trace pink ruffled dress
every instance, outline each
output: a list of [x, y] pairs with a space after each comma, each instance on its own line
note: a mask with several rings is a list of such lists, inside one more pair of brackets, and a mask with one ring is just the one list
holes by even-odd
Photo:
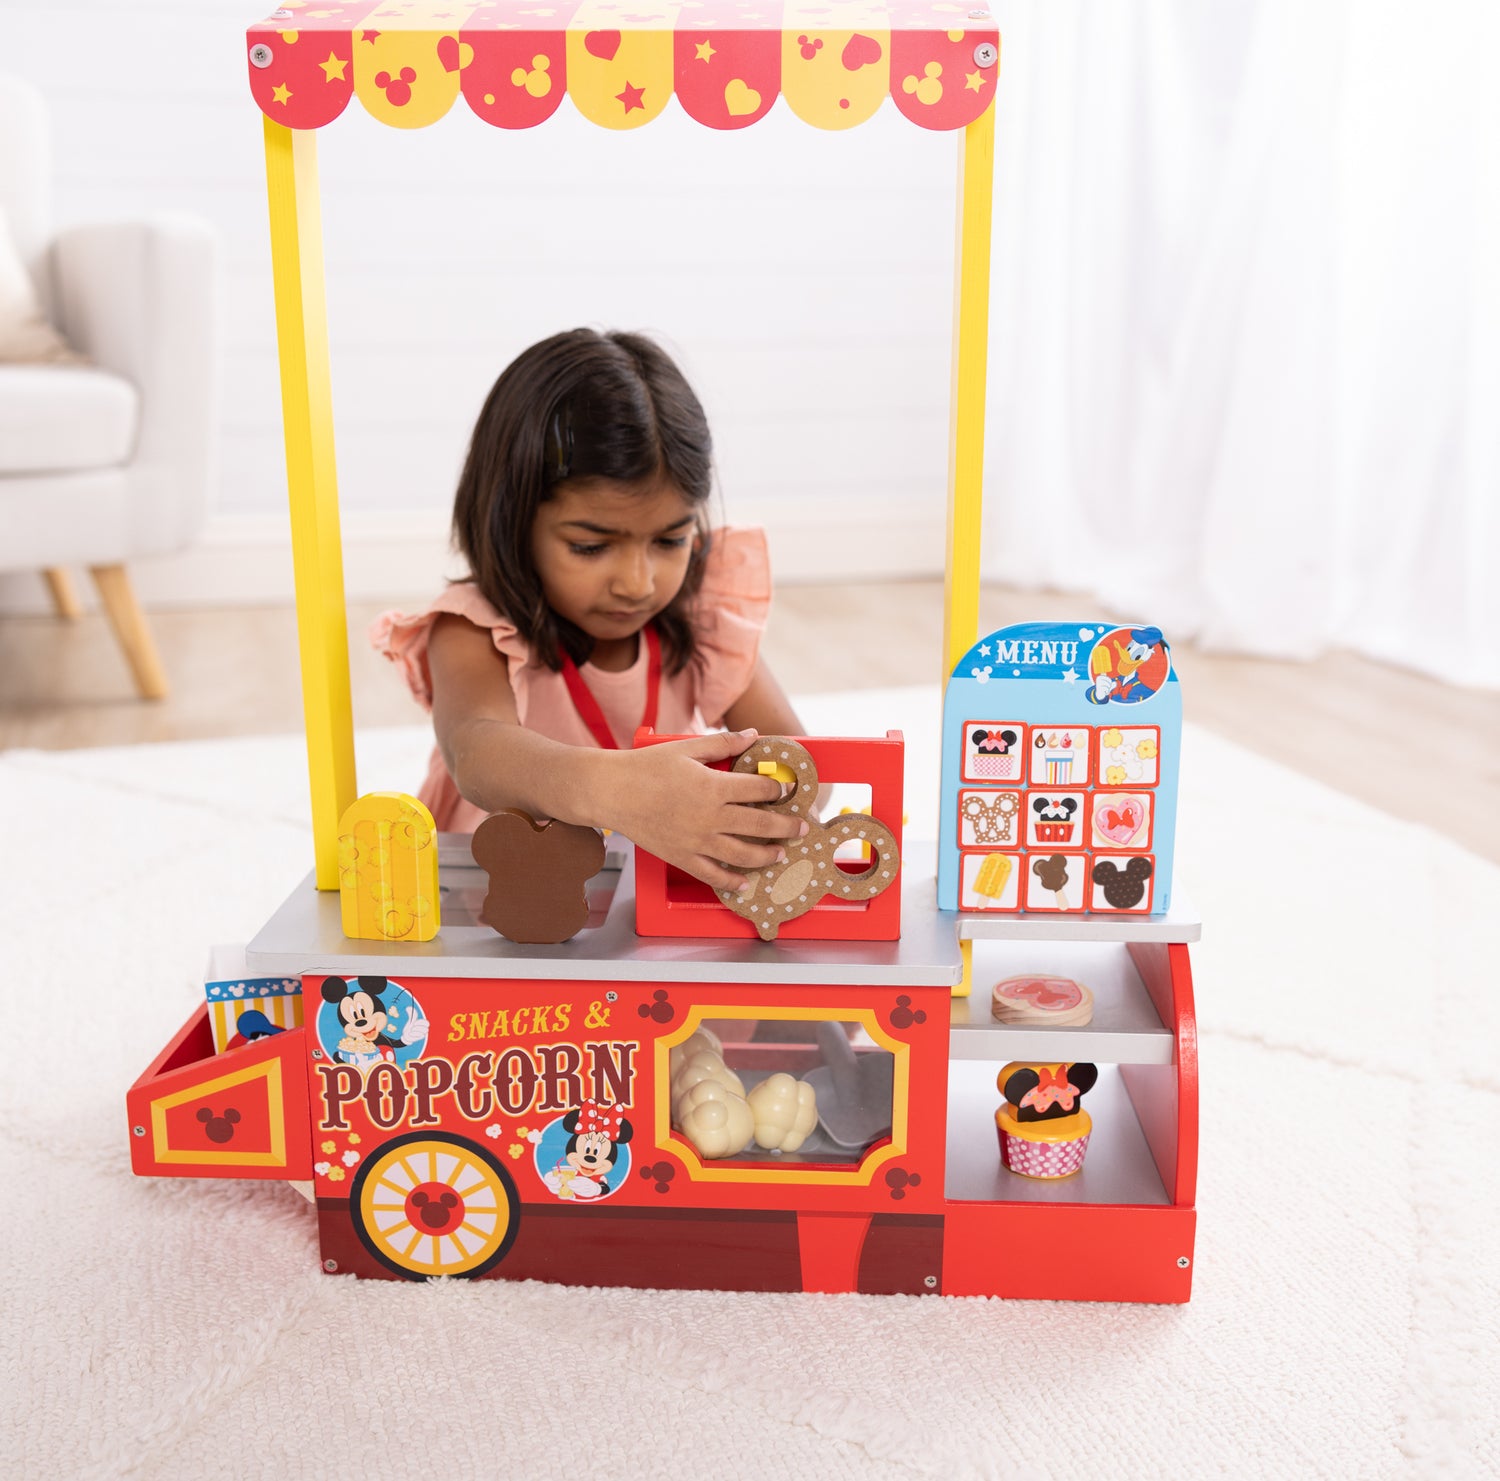
[[[691, 610], [698, 651], [694, 661], [678, 674], [661, 676], [656, 729], [662, 733], [703, 733], [722, 724], [727, 711], [746, 691], [754, 672], [771, 598], [770, 569], [764, 534], [760, 529], [722, 529], [714, 533], [699, 592]], [[439, 614], [453, 613], [489, 630], [495, 647], [505, 658], [521, 724], [557, 741], [591, 748], [598, 744], [572, 702], [563, 675], [537, 662], [515, 627], [469, 583], [455, 583], [421, 613], [410, 615], [393, 611], [381, 615], [369, 630], [371, 644], [401, 667], [411, 691], [424, 708], [431, 710], [432, 691], [427, 652], [432, 628]], [[620, 748], [629, 748], [645, 710], [648, 648], [642, 641], [635, 664], [623, 672], [606, 672], [586, 662], [578, 668]], [[431, 811], [440, 831], [471, 832], [487, 814], [461, 797], [436, 747], [418, 796]]]

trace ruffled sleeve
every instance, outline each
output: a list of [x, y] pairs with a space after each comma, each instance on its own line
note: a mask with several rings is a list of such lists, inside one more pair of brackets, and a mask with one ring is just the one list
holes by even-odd
[[695, 663], [697, 681], [696, 705], [709, 726], [721, 725], [727, 711], [744, 694], [755, 671], [761, 640], [770, 609], [772, 592], [768, 551], [764, 531], [758, 528], [724, 528], [714, 532], [701, 584], [691, 612], [698, 653]]
[[428, 650], [432, 629], [439, 615], [451, 613], [489, 630], [496, 650], [508, 659], [511, 675], [528, 661], [531, 652], [513, 624], [495, 609], [471, 582], [452, 583], [426, 610], [412, 616], [395, 610], [381, 614], [367, 631], [372, 647], [400, 666], [413, 696], [427, 709], [431, 709], [432, 695]]

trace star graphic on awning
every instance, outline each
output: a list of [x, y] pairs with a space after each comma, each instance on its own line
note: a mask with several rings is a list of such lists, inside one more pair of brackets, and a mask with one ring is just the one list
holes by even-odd
[[325, 79], [330, 82], [337, 80], [345, 80], [345, 70], [349, 60], [340, 58], [331, 51], [327, 60], [319, 64], [325, 74]]
[[377, 30], [365, 30], [361, 32], [360, 39], [373, 44], [381, 33]]
[[982, 72], [976, 71], [965, 75], [965, 89], [977, 92], [981, 91], [984, 80]]
[[287, 104], [292, 94], [289, 88], [283, 84], [279, 84], [273, 88], [272, 96], [274, 101], [283, 105]]
[[710, 41], [706, 40], [695, 45], [696, 59], [709, 62], [716, 53]]
[[633, 86], [627, 81], [621, 94], [615, 95], [616, 99], [622, 102], [626, 115], [635, 108], [644, 111], [644, 105], [642, 100], [644, 89]]

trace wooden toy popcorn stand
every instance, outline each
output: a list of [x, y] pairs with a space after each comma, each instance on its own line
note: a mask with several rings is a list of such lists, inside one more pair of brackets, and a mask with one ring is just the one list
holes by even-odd
[[[1188, 946], [1198, 927], [1173, 894], [1170, 872], [1181, 712], [1167, 644], [1155, 629], [1091, 624], [978, 633], [978, 564], [997, 32], [987, 10], [946, 3], [792, 5], [774, 16], [751, 0], [669, 6], [309, 2], [250, 28], [247, 69], [265, 133], [316, 867], [244, 949], [215, 948], [206, 1000], [128, 1092], [132, 1163], [140, 1174], [292, 1179], [315, 1203], [324, 1269], [373, 1277], [487, 1276], [646, 1286], [1183, 1301], [1190, 1295], [1197, 1143], [1197, 1063]], [[937, 848], [902, 839], [902, 738], [805, 741], [823, 782], [864, 782], [905, 855], [898, 886], [867, 902], [826, 899], [767, 939], [697, 886], [614, 838], [588, 888], [588, 924], [561, 945], [518, 945], [481, 923], [488, 881], [463, 837], [429, 837], [406, 802], [356, 794], [317, 198], [315, 135], [356, 97], [376, 117], [403, 128], [429, 124], [460, 102], [503, 130], [542, 124], [566, 94], [585, 117], [612, 129], [645, 125], [671, 102], [718, 130], [754, 124], [781, 95], [800, 118], [825, 129], [858, 125], [889, 99], [913, 124], [958, 134], [959, 194], [945, 631], [942, 826]], [[437, 854], [435, 899], [415, 891], [394, 940], [347, 936], [341, 908], [341, 833], [364, 804], [424, 862]], [[696, 1108], [732, 1079], [757, 1103], [755, 1139], [718, 1144]], [[1027, 1177], [996, 1140], [1004, 1126], [1039, 1159]], [[871, 869], [845, 835], [834, 883]], [[1093, 1132], [1054, 1120], [1086, 1091]]]

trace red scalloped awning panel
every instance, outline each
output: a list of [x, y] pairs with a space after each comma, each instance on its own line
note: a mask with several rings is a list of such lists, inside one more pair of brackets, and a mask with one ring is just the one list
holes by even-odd
[[356, 94], [369, 113], [394, 127], [422, 127], [447, 114], [460, 95], [480, 118], [500, 128], [533, 128], [554, 114], [566, 92], [584, 116], [608, 128], [635, 128], [661, 114], [674, 93], [686, 113], [709, 127], [734, 130], [759, 121], [782, 95], [798, 117], [823, 128], [842, 129], [867, 120], [889, 94], [905, 117], [930, 130], [954, 130], [973, 122], [992, 104], [998, 71], [998, 31], [982, 0], [974, 9], [953, 0], [835, 0], [807, 4], [746, 0], [490, 0], [480, 5], [441, 0], [296, 0], [247, 32], [251, 92], [265, 115], [294, 129], [318, 129], [338, 116]]

